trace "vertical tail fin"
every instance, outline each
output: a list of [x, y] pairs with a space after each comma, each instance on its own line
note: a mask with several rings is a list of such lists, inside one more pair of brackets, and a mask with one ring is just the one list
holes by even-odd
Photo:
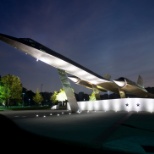
[[142, 77], [139, 75], [138, 77], [137, 84], [144, 88], [143, 81]]

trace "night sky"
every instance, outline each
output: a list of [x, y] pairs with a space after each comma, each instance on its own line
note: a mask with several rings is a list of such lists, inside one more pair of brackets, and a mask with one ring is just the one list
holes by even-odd
[[[143, 79], [145, 87], [154, 87], [154, 0], [36, 0], [0, 0], [0, 33], [10, 35], [19, 38], [31, 38], [57, 52], [102, 76], [105, 74], [110, 74], [112, 79], [116, 79], [120, 77], [125, 77], [135, 82], [137, 81], [138, 75], [141, 75]], [[62, 86], [59, 78], [57, 69], [33, 58], [5, 43], [0, 40], [0, 75], [3, 76], [9, 74], [15, 75], [19, 77], [24, 87], [35, 92], [38, 89], [43, 92], [49, 92], [58, 91]], [[76, 93], [82, 91], [90, 94], [92, 91], [71, 82], [73, 88]]]

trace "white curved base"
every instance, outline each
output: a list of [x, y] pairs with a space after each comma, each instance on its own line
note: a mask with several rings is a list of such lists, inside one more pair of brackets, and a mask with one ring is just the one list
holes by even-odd
[[141, 111], [154, 112], [154, 99], [140, 98], [122, 98], [118, 99], [103, 100], [91, 101], [83, 101], [77, 102], [81, 111], [86, 110], [91, 110], [95, 111], [99, 110], [107, 111], [112, 110], [117, 112], [118, 111], [137, 111], [137, 112]]

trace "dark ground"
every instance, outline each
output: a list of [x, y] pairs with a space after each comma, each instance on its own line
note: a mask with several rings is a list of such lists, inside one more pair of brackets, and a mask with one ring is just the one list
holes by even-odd
[[[12, 120], [6, 116], [2, 114], [0, 114], [0, 134], [1, 132], [0, 141], [1, 139], [0, 147], [6, 152], [14, 152], [18, 153], [25, 152], [31, 153], [29, 152], [35, 152], [41, 153], [39, 152], [47, 153], [45, 152], [51, 153], [55, 152], [58, 153], [62, 152], [63, 153], [92, 153], [97, 154], [101, 153], [106, 154], [104, 153], [119, 154], [130, 154], [130, 152], [115, 150], [111, 150], [115, 148], [108, 149], [104, 148], [105, 149], [100, 149], [96, 147], [91, 147], [81, 143], [82, 144], [75, 144], [72, 142], [62, 140], [49, 137], [41, 136], [25, 130], [20, 127]], [[135, 118], [137, 118], [132, 116], [132, 119], [128, 119], [127, 121], [129, 122], [120, 124], [120, 129], [118, 129], [116, 133], [109, 137], [109, 141], [113, 141], [126, 136], [124, 133], [127, 133], [129, 137], [129, 133], [132, 134], [132, 138], [134, 135], [134, 141], [135, 139], [134, 133], [136, 136], [136, 132], [140, 132], [139, 133], [143, 131], [148, 132], [153, 134], [154, 131], [149, 132], [149, 128], [148, 130], [141, 130], [140, 127], [140, 123], [138, 123], [137, 128], [131, 128], [132, 126], [143, 119], [144, 120], [145, 120], [145, 125], [149, 122], [154, 121], [153, 116], [149, 118], [147, 115], [148, 114], [142, 115], [138, 117], [140, 117], [136, 122]], [[150, 154], [154, 153], [154, 147], [152, 142], [149, 146], [148, 142], [150, 141], [146, 140], [147, 135], [146, 133], [141, 135], [138, 135], [139, 139], [144, 136], [145, 138], [145, 143], [148, 143], [147, 144], [143, 144], [142, 146], [143, 150], [144, 148], [145, 154]], [[106, 135], [108, 136], [107, 133], [112, 132], [114, 128], [115, 130], [116, 128], [116, 124], [115, 124], [110, 128], [108, 129], [106, 133], [104, 131], [101, 136], [100, 134], [100, 139]], [[37, 125], [35, 129], [39, 127]], [[146, 119], [146, 115], [148, 118], [149, 119]], [[128, 130], [132, 130], [132, 132], [130, 131]], [[150, 140], [153, 142], [154, 140]], [[81, 123], [80, 120], [79, 123]], [[122, 129], [125, 128], [125, 130]], [[136, 154], [136, 152], [133, 153]], [[99, 142], [99, 137], [98, 140]], [[107, 142], [110, 143], [112, 142]]]
[[97, 149], [92, 148], [83, 146], [84, 145], [77, 145], [69, 143], [68, 143], [54, 139], [49, 138], [37, 135], [24, 130], [20, 128], [11, 120], [3, 115], [0, 115], [0, 124], [1, 122], [0, 130], [1, 134], [0, 138], [1, 142], [1, 149], [4, 149], [5, 153], [10, 152], [22, 153], [21, 152], [21, 151], [25, 153], [25, 152], [29, 152], [34, 151], [35, 153], [37, 152], [41, 153], [40, 152], [46, 153], [44, 152], [52, 153], [53, 151], [57, 153], [61, 152], [62, 153], [66, 152], [69, 153], [96, 153], [94, 154], [101, 153], [111, 153], [115, 154], [117, 152], [107, 151], [100, 151]]

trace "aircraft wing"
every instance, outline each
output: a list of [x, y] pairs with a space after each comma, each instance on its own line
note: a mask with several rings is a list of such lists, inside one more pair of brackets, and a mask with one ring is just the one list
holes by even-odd
[[0, 34], [0, 40], [16, 48], [25, 53], [30, 55], [38, 60], [39, 60], [56, 68], [59, 69], [65, 70], [66, 73], [73, 75], [80, 79], [93, 85], [96, 85], [102, 83], [107, 82], [111, 83], [111, 81], [106, 79], [99, 75], [86, 68], [79, 64], [56, 52], [33, 40], [29, 38], [17, 38], [3, 34]]

